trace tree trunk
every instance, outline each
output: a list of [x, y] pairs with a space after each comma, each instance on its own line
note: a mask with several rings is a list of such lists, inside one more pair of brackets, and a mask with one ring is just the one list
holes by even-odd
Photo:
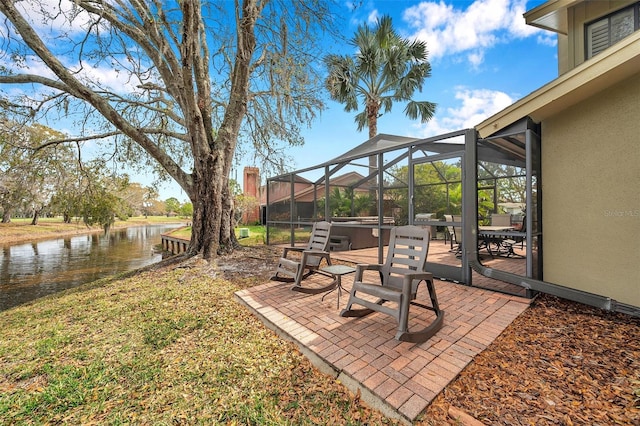
[[[366, 105], [369, 133], [369, 140], [377, 135], [377, 121], [379, 110], [379, 105], [375, 101], [371, 101]], [[377, 187], [378, 179], [372, 179], [369, 181], [370, 185], [370, 189], [369, 194], [372, 200], [377, 200]], [[369, 173], [371, 174], [375, 172], [378, 167], [377, 156], [372, 154], [369, 158]], [[374, 211], [370, 211], [370, 214], [374, 215], [378, 215], [378, 210], [376, 207]]]
[[[211, 141], [212, 133], [207, 125], [211, 123], [211, 109], [208, 103], [208, 95], [199, 99], [190, 123], [192, 127], [191, 134], [195, 160], [193, 178], [193, 191], [189, 193], [194, 207], [191, 239], [187, 254], [194, 255], [201, 253], [203, 258], [208, 260], [217, 255], [232, 252], [238, 245], [233, 228], [233, 200], [229, 185], [229, 174], [241, 124], [246, 113], [251, 58], [255, 50], [256, 40], [254, 28], [261, 9], [255, 0], [243, 0], [242, 5], [242, 14], [236, 30], [238, 42], [235, 61], [231, 78], [232, 82], [230, 100], [215, 139]], [[204, 75], [200, 87], [208, 90], [208, 75]], [[191, 10], [187, 2], [183, 2], [184, 15], [188, 16]]]
[[5, 208], [3, 211], [3, 214], [1, 223], [11, 223], [11, 212], [10, 210]]
[[31, 224], [32, 225], [37, 225], [38, 223], [39, 218], [40, 214], [40, 210], [36, 209], [35, 208], [33, 218]]
[[222, 199], [222, 205], [223, 207], [222, 212], [220, 236], [220, 243], [219, 254], [232, 252], [237, 247], [236, 245], [233, 221], [234, 201], [229, 186], [228, 181], [226, 186], [223, 190]]
[[213, 153], [199, 163], [198, 168], [198, 173], [194, 173], [194, 185], [196, 189], [196, 196], [191, 199], [194, 208], [193, 212], [192, 233], [190, 243], [187, 254], [192, 256], [201, 253], [203, 258], [208, 260], [217, 255], [227, 254], [240, 246], [234, 234], [233, 216], [233, 198], [229, 186], [228, 175], [224, 172], [229, 166], [225, 154], [217, 152], [218, 156]]
[[221, 177], [215, 173], [216, 165], [216, 160], [213, 154], [209, 154], [204, 158], [200, 159], [199, 164], [195, 167], [193, 184], [195, 193], [191, 200], [193, 207], [193, 215], [191, 241], [188, 250], [188, 255], [195, 255], [201, 252], [204, 259], [209, 259], [217, 254], [219, 243], [217, 238], [220, 234], [222, 209]]

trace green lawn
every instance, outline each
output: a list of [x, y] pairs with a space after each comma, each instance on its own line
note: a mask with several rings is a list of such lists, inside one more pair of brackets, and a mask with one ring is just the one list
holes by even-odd
[[106, 279], [0, 313], [0, 424], [84, 424], [119, 425], [229, 424], [236, 425], [389, 424], [388, 420], [368, 408], [336, 380], [317, 371], [293, 344], [278, 337], [234, 300], [233, 293], [242, 288], [264, 282], [264, 277], [247, 276], [231, 282], [213, 273], [207, 263], [193, 262], [176, 268], [145, 272], [126, 278]]
[[[266, 244], [266, 227], [262, 225], [258, 225], [248, 226], [243, 225], [235, 228], [235, 234], [238, 239], [241, 245], [245, 246], [249, 246], [261, 244]], [[240, 237], [240, 229], [242, 228], [248, 229], [249, 233], [249, 237]]]

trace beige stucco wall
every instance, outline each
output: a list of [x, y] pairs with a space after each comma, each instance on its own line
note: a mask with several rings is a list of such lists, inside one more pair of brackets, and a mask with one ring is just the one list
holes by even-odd
[[550, 282], [609, 297], [626, 304], [640, 307], [640, 73], [632, 78], [542, 123], [542, 167], [544, 280]]

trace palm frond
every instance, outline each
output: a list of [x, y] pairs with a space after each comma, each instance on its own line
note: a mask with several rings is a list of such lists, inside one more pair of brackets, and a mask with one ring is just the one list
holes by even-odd
[[424, 123], [430, 120], [433, 116], [435, 112], [436, 108], [436, 104], [431, 102], [423, 101], [411, 101], [407, 103], [405, 110], [405, 115], [411, 119], [420, 119], [421, 123]]
[[362, 131], [365, 127], [368, 127], [368, 121], [366, 111], [362, 111], [355, 116], [355, 121], [357, 125], [357, 129], [358, 131]]
[[350, 42], [356, 49], [356, 53], [352, 56], [327, 55], [324, 61], [329, 73], [326, 79], [326, 87], [332, 99], [344, 104], [347, 112], [358, 111], [359, 99], [366, 108], [360, 112], [354, 117], [359, 131], [369, 126], [371, 132], [377, 125], [377, 119], [380, 114], [390, 112], [394, 102], [408, 102], [404, 113], [411, 119], [420, 119], [423, 123], [433, 117], [435, 110], [435, 104], [425, 101], [412, 101], [414, 94], [421, 91], [425, 79], [431, 76], [431, 66], [427, 60], [428, 50], [424, 41], [403, 39], [393, 29], [391, 17], [385, 15], [378, 20], [373, 29], [366, 25], [361, 25]]

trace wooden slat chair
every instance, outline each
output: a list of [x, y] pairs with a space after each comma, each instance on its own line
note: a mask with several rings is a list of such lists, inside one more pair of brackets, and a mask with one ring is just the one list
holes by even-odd
[[[330, 239], [331, 223], [324, 221], [314, 223], [309, 241], [306, 246], [294, 247], [285, 247], [282, 255], [277, 266], [275, 275], [271, 279], [273, 280], [294, 283], [292, 290], [308, 293], [315, 293], [327, 290], [324, 288], [306, 288], [301, 285], [303, 280], [318, 270], [323, 258], [329, 266], [331, 263], [329, 247]], [[290, 253], [298, 253], [299, 258], [291, 258]]]
[[[398, 328], [395, 336], [397, 340], [417, 343], [426, 341], [438, 331], [443, 325], [444, 312], [439, 308], [432, 274], [425, 271], [430, 238], [429, 230], [409, 225], [391, 229], [388, 253], [385, 264], [357, 264], [354, 282], [346, 308], [339, 314], [344, 317], [361, 317], [376, 311], [393, 317], [398, 322]], [[408, 326], [410, 305], [434, 311], [436, 315], [435, 320], [422, 330], [410, 331]], [[415, 301], [419, 283], [425, 281], [429, 294], [431, 305], [426, 305]], [[378, 271], [380, 276], [380, 283], [368, 283], [363, 281], [363, 275], [366, 270]], [[352, 309], [354, 303], [366, 308]], [[368, 296], [361, 297], [361, 293]]]

